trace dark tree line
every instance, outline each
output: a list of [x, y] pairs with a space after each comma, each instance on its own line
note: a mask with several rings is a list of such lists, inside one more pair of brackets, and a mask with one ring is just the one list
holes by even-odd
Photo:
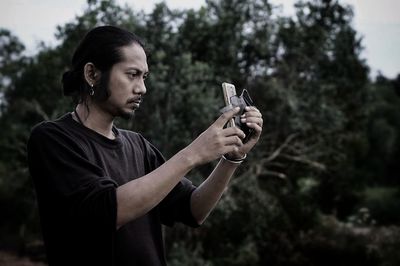
[[[399, 177], [400, 139], [400, 75], [393, 80], [380, 75], [374, 80], [370, 79], [368, 65], [362, 57], [362, 39], [352, 26], [353, 8], [333, 0], [297, 1], [295, 17], [284, 17], [266, 0], [209, 0], [199, 10], [172, 10], [164, 3], [157, 4], [151, 13], [138, 12], [110, 1], [89, 0], [84, 13], [65, 25], [58, 26], [56, 36], [60, 44], [53, 48], [41, 43], [35, 56], [24, 56], [24, 46], [8, 29], [0, 29], [0, 210], [0, 248], [15, 248], [28, 253], [40, 246], [40, 230], [34, 192], [27, 168], [25, 146], [31, 127], [42, 120], [53, 119], [73, 109], [72, 102], [62, 96], [60, 76], [68, 67], [74, 48], [85, 33], [94, 26], [107, 24], [120, 26], [135, 32], [145, 40], [151, 74], [147, 82], [148, 91], [143, 106], [132, 121], [117, 120], [119, 126], [138, 131], [155, 143], [167, 158], [186, 145], [207, 127], [218, 115], [218, 109], [223, 106], [220, 84], [225, 81], [234, 83], [238, 89], [247, 88], [263, 114], [265, 125], [261, 141], [240, 169], [219, 205], [202, 229], [192, 230], [179, 226], [171, 230], [167, 229], [168, 259], [171, 265], [399, 265], [400, 259], [397, 251], [400, 246], [400, 181]], [[197, 184], [210, 170], [211, 166], [204, 166], [190, 173], [189, 177]]]

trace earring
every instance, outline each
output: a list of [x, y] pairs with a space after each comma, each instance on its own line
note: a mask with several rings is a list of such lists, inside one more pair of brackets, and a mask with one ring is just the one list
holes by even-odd
[[89, 95], [92, 96], [93, 96], [95, 92], [94, 91], [93, 86], [94, 88], [94, 84], [90, 84], [91, 88], [89, 90]]

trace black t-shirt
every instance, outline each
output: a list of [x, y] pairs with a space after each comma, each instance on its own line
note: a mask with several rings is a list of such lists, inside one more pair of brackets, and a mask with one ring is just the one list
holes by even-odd
[[35, 185], [43, 234], [49, 265], [130, 265], [166, 265], [161, 224], [171, 226], [178, 221], [193, 227], [198, 226], [190, 211], [190, 197], [195, 187], [184, 177], [162, 202], [145, 215], [134, 220], [116, 230], [116, 217], [117, 211], [116, 188], [131, 180], [145, 175], [163, 164], [165, 160], [157, 149], [139, 134], [130, 131], [113, 128], [117, 139], [111, 140], [84, 126], [73, 120], [71, 114], [67, 114], [53, 122], [43, 122], [33, 128], [28, 144], [28, 153], [29, 169]]

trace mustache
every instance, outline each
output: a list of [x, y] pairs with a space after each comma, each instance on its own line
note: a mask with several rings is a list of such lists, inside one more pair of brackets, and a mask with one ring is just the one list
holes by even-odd
[[128, 105], [130, 103], [141, 103], [143, 100], [143, 96], [139, 96], [137, 97], [129, 98], [127, 101]]

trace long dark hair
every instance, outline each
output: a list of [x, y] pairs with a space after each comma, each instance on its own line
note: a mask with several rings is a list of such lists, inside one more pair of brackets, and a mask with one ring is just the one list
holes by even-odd
[[86, 102], [89, 93], [90, 87], [85, 80], [84, 75], [84, 66], [89, 62], [93, 63], [96, 68], [101, 71], [101, 79], [94, 89], [95, 93], [92, 97], [98, 101], [103, 101], [107, 99], [110, 94], [107, 87], [109, 78], [110, 71], [113, 65], [121, 61], [122, 57], [120, 51], [121, 47], [136, 43], [144, 49], [144, 44], [140, 38], [133, 33], [123, 29], [113, 26], [101, 26], [93, 29], [86, 34], [74, 52], [71, 63], [71, 69], [65, 72], [62, 77], [63, 91], [65, 96], [72, 96], [75, 103]]

